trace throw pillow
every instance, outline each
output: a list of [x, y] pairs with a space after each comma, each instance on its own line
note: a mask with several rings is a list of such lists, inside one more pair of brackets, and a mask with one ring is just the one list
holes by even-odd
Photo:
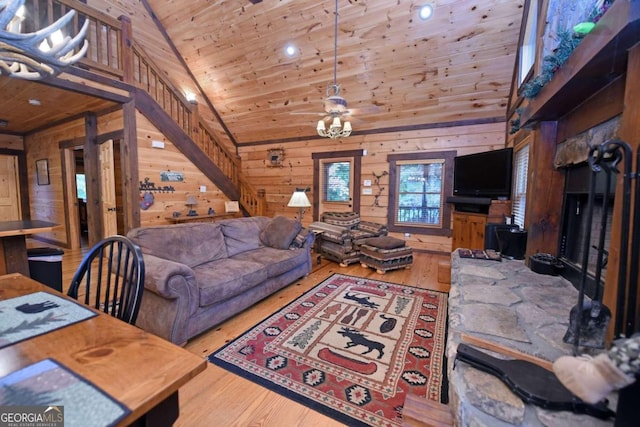
[[290, 248], [293, 249], [302, 248], [303, 245], [307, 238], [307, 237], [311, 232], [310, 230], [305, 228], [301, 228], [301, 229], [297, 234], [291, 243]]
[[301, 223], [283, 216], [277, 216], [271, 221], [270, 221], [260, 234], [260, 239], [263, 244], [270, 247], [278, 249], [288, 249], [293, 240], [301, 229]]

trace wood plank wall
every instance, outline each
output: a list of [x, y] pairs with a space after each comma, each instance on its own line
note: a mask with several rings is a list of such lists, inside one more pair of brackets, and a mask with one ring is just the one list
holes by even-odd
[[[75, 120], [29, 135], [25, 137], [25, 150], [27, 158], [27, 169], [29, 185], [29, 207], [31, 219], [47, 221], [62, 225], [54, 231], [49, 233], [39, 233], [37, 237], [53, 242], [62, 246], [69, 246], [70, 244], [67, 232], [66, 214], [63, 195], [62, 160], [61, 151], [57, 146], [60, 141], [83, 137], [85, 133], [84, 120]], [[49, 172], [50, 185], [38, 185], [36, 178], [36, 160], [47, 159]]]
[[12, 135], [0, 135], [0, 148], [4, 149], [17, 150], [24, 150], [24, 140], [22, 136]]
[[[158, 186], [173, 185], [177, 191], [154, 193], [155, 203], [147, 210], [141, 211], [141, 225], [169, 224], [164, 218], [174, 211], [178, 211], [185, 215], [187, 208], [184, 203], [188, 194], [193, 194], [200, 200], [196, 208], [199, 213], [205, 213], [211, 206], [218, 212], [224, 212], [224, 201], [229, 200], [198, 170], [159, 132], [139, 113], [136, 119], [138, 124], [139, 174], [141, 180], [147, 177]], [[30, 211], [32, 219], [49, 221], [63, 225], [51, 233], [43, 233], [39, 238], [67, 247], [71, 245], [67, 233], [67, 215], [64, 204], [63, 195], [61, 150], [57, 147], [59, 142], [84, 137], [84, 120], [74, 120], [27, 136], [25, 140], [27, 159], [29, 186]], [[98, 117], [98, 135], [123, 129], [122, 115], [120, 111]], [[49, 164], [50, 185], [36, 185], [35, 163], [39, 159], [47, 159]], [[169, 170], [183, 172], [185, 180], [179, 183], [162, 183], [160, 177], [160, 172]], [[151, 140], [158, 140], [166, 143], [163, 150], [151, 148]], [[198, 192], [201, 185], [206, 186], [206, 193]]]
[[[142, 114], [138, 113], [136, 119], [138, 130], [139, 177], [143, 182], [146, 177], [158, 187], [169, 185], [175, 188], [175, 192], [154, 192], [154, 204], [146, 210], [141, 210], [141, 225], [168, 224], [164, 217], [171, 216], [173, 212], [179, 212], [184, 216], [189, 208], [184, 204], [188, 195], [195, 195], [199, 203], [193, 208], [200, 214], [206, 214], [210, 207], [218, 213], [224, 213], [224, 202], [230, 200], [205, 176], [159, 131]], [[164, 171], [182, 172], [184, 178], [183, 182], [161, 182], [160, 173]], [[164, 149], [152, 148], [152, 140], [160, 141], [165, 144]], [[206, 192], [200, 192], [200, 186], [206, 186]]]
[[[312, 187], [313, 179], [313, 162], [311, 156], [313, 152], [327, 152], [364, 149], [368, 154], [362, 158], [362, 173], [360, 186], [365, 179], [374, 180], [373, 172], [379, 175], [382, 171], [388, 171], [387, 154], [454, 150], [460, 155], [500, 148], [504, 147], [505, 123], [440, 128], [425, 130], [359, 136], [355, 135], [341, 140], [317, 139], [292, 143], [238, 147], [242, 161], [242, 172], [259, 190], [264, 188], [268, 205], [268, 216], [281, 215], [293, 217], [298, 210], [286, 206], [295, 187]], [[387, 224], [389, 185], [388, 175], [381, 178], [381, 185], [384, 189], [379, 198], [379, 206], [374, 206], [374, 197], [378, 189], [373, 185], [373, 195], [361, 195], [361, 219]], [[396, 236], [407, 240], [409, 245], [417, 249], [440, 252], [451, 252], [451, 237], [421, 235], [415, 234], [408, 238], [396, 233]], [[267, 149], [283, 148], [285, 153], [283, 168], [267, 167]], [[309, 208], [303, 218], [303, 224], [307, 225], [312, 222], [313, 212]], [[311, 121], [308, 126], [313, 127]]]

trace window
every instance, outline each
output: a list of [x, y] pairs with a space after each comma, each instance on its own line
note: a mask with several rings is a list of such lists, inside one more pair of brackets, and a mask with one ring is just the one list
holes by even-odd
[[327, 161], [322, 164], [323, 172], [323, 186], [322, 190], [323, 198], [323, 202], [349, 202], [351, 199], [351, 171], [352, 169], [350, 161], [342, 160], [344, 161]]
[[411, 232], [415, 233], [445, 235], [450, 234], [450, 212], [449, 205], [445, 203], [446, 196], [452, 193], [453, 160], [456, 152], [442, 152], [388, 155], [390, 166], [390, 187], [388, 228], [392, 231]]
[[79, 199], [86, 200], [87, 196], [86, 195], [86, 184], [85, 175], [83, 174], [76, 174], [76, 180], [77, 198]]
[[519, 62], [518, 67], [519, 71], [518, 76], [518, 84], [521, 85], [525, 80], [531, 71], [535, 62], [537, 30], [538, 4], [538, 0], [530, 0], [525, 17], [526, 21], [519, 51]]
[[524, 229], [527, 183], [529, 154], [529, 145], [527, 144], [515, 152], [514, 161], [514, 170], [512, 198], [512, 213], [514, 217], [514, 223]]
[[332, 211], [346, 211], [360, 212], [360, 186], [355, 184], [360, 182], [362, 164], [361, 160], [364, 154], [364, 150], [349, 150], [312, 153], [313, 165], [313, 184], [312, 193], [313, 215], [314, 221], [318, 220], [323, 212]]
[[397, 166], [398, 187], [396, 213], [395, 220], [397, 224], [410, 225], [441, 226], [441, 214], [443, 202], [442, 187], [442, 181], [443, 159], [438, 159], [425, 163], [413, 163], [401, 164]]

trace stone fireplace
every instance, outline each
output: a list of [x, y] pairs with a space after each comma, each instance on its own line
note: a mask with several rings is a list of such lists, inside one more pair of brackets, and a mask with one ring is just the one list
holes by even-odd
[[[455, 418], [455, 426], [524, 426], [531, 427], [554, 426], [579, 427], [601, 427], [613, 425], [612, 419], [604, 420], [568, 411], [555, 411], [525, 403], [519, 398], [497, 377], [455, 359], [459, 343], [467, 342], [470, 337], [546, 361], [552, 361], [563, 355], [571, 354], [572, 346], [563, 342], [562, 338], [569, 325], [569, 310], [577, 303], [577, 292], [570, 282], [562, 277], [538, 274], [530, 270], [523, 261], [505, 259], [498, 261], [461, 258], [456, 250], [451, 257], [451, 287], [449, 297], [449, 323], [446, 354], [448, 359], [449, 393], [451, 412]], [[513, 358], [512, 354], [482, 350], [486, 353], [498, 358], [508, 359]], [[611, 395], [609, 407], [614, 410], [617, 404], [616, 395]]]
[[[587, 162], [589, 146], [596, 146], [617, 136], [620, 121], [617, 117], [569, 139], [558, 145], [554, 165], [565, 172], [563, 203], [560, 224], [560, 236], [556, 254], [565, 266], [561, 275], [571, 282], [577, 290], [580, 286], [584, 258], [587, 254], [587, 275], [585, 285], [585, 294], [591, 298], [595, 295], [596, 284], [595, 279], [599, 242], [602, 226], [601, 221], [606, 210], [605, 236], [601, 266], [601, 278], [606, 277], [614, 209], [616, 186], [615, 175], [610, 181], [608, 191], [605, 191], [607, 183], [605, 172], [594, 174]], [[588, 217], [589, 195], [592, 177], [596, 182], [596, 192], [593, 202], [593, 213], [590, 223]], [[598, 295], [602, 296], [604, 291], [604, 280], [599, 280], [600, 291]], [[589, 233], [590, 237], [587, 251], [585, 249], [585, 240]], [[605, 193], [609, 194], [605, 201]]]

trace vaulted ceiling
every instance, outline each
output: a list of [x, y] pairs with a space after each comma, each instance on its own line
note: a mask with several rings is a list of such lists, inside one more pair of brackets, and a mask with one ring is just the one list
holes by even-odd
[[[135, 37], [158, 56], [178, 54], [195, 80], [199, 103], [212, 105], [234, 142], [239, 145], [305, 139], [316, 136], [316, 122], [323, 117], [323, 101], [327, 95], [327, 86], [334, 82], [334, 65], [341, 94], [355, 112], [351, 118], [355, 134], [401, 131], [448, 124], [505, 120], [507, 103], [514, 69], [524, 0], [338, 0], [337, 64], [334, 60], [335, 0], [151, 0], [110, 2], [91, 0], [88, 5], [116, 16], [123, 14], [131, 18]], [[58, 92], [52, 93], [37, 113], [29, 113], [32, 122], [23, 125], [11, 116], [18, 105], [27, 104], [17, 96], [35, 92], [46, 97], [43, 85], [26, 84], [0, 76], [0, 82], [14, 81], [12, 92], [4, 85], [3, 93], [12, 94], [13, 102], [0, 103], [0, 119], [9, 119], [11, 132], [25, 132], [47, 123], [46, 117], [56, 121], [80, 113], [94, 101], [82, 97], [75, 103]], [[427, 3], [434, 5], [434, 14], [428, 21], [418, 18], [419, 7]], [[160, 48], [155, 52], [151, 46], [164, 37], [174, 49]], [[284, 49], [289, 44], [295, 45], [295, 56], [287, 57]], [[165, 65], [170, 78], [172, 65]], [[64, 99], [64, 109], [60, 109], [59, 99]]]
[[[514, 67], [524, 0], [338, 0], [337, 81], [341, 88], [340, 93], [356, 111], [352, 119], [355, 132], [377, 132], [422, 127], [461, 121], [504, 120]], [[146, 0], [153, 13], [238, 144], [303, 138], [315, 134], [315, 126], [323, 111], [323, 100], [327, 95], [327, 86], [334, 80], [335, 4], [334, 0], [266, 0], [262, 1], [194, 0], [188, 1]], [[435, 5], [433, 18], [423, 21], [418, 16], [419, 7], [426, 3]], [[291, 58], [283, 50], [289, 43], [296, 46], [296, 54]]]

